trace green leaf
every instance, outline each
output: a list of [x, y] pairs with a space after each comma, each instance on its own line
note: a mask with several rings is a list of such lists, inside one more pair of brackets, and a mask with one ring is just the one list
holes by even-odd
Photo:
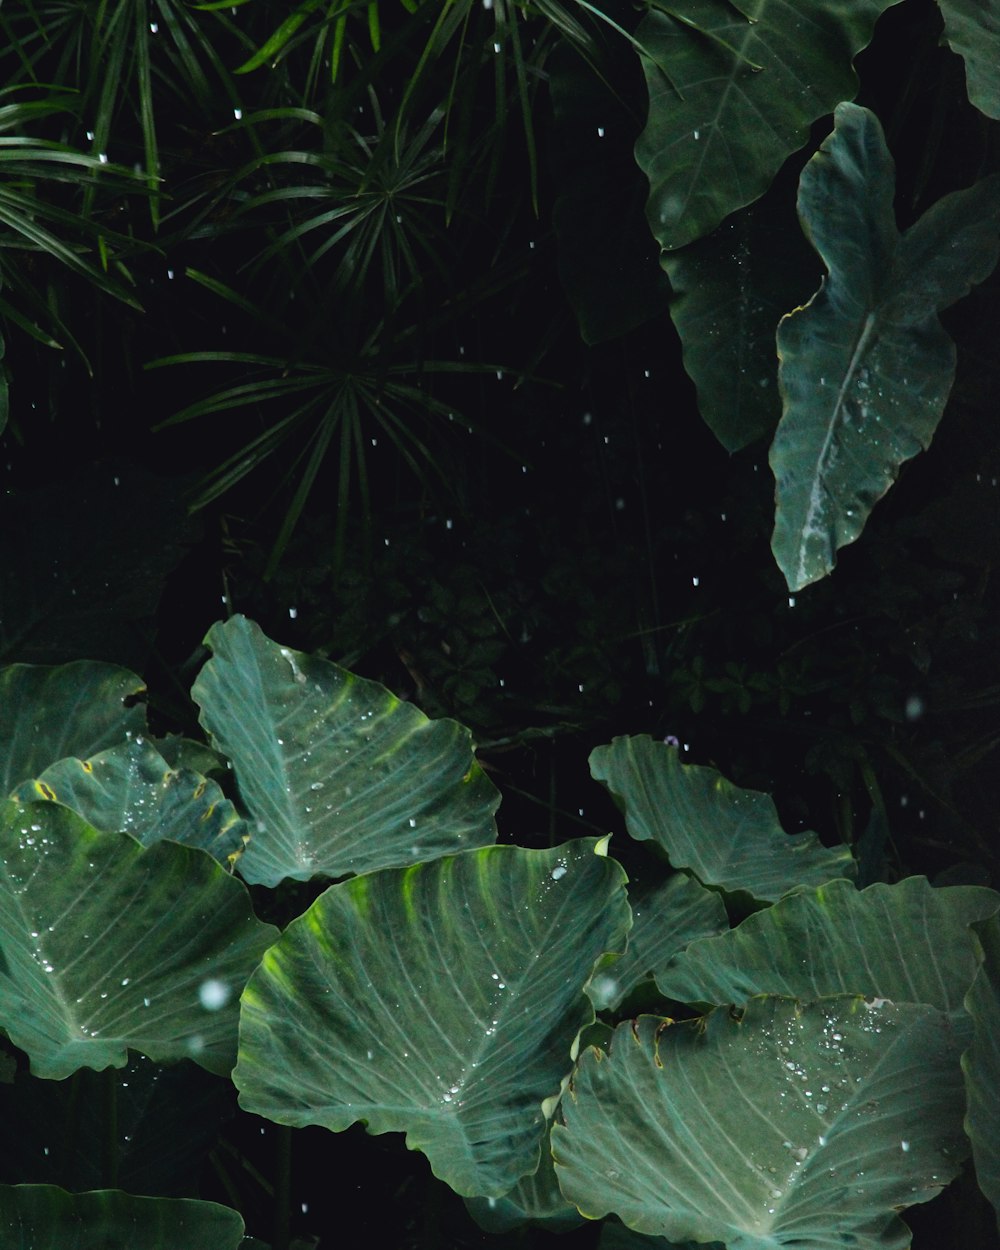
[[54, 801], [74, 810], [92, 826], [104, 832], [128, 832], [145, 846], [167, 839], [202, 848], [224, 865], [229, 867], [242, 851], [248, 829], [231, 802], [225, 798], [218, 784], [189, 769], [173, 770], [147, 740], [140, 736], [84, 760], [69, 756], [46, 769], [37, 779], [24, 782], [11, 796], [23, 803]]
[[583, 1055], [561, 1104], [564, 1123], [552, 1129], [556, 1169], [564, 1193], [589, 1217], [615, 1212], [632, 1229], [677, 1240], [722, 1241], [732, 1250], [777, 1250], [788, 1245], [853, 1246], [858, 1250], [906, 1250], [910, 1232], [893, 1212], [913, 1203], [928, 1201], [956, 1174], [962, 1156], [959, 1045], [948, 1017], [927, 1006], [836, 996], [805, 1005], [786, 998], [753, 998], [740, 1017], [720, 1008], [701, 1020], [678, 1024], [648, 1016], [618, 1026], [609, 1056], [594, 1049]]
[[56, 804], [21, 805], [9, 800], [0, 810], [0, 1025], [30, 1057], [34, 1075], [60, 1080], [81, 1067], [123, 1067], [129, 1046], [162, 1063], [189, 1058], [211, 1071], [227, 1076], [235, 1060], [239, 994], [251, 971], [278, 932], [255, 918], [245, 886], [202, 851], [165, 841], [144, 850], [130, 835], [99, 833], [71, 811]]
[[557, 1094], [570, 1065], [574, 1038], [595, 1016], [582, 988], [600, 954], [622, 947], [630, 919], [621, 867], [601, 853], [605, 842], [588, 839], [540, 852], [505, 845], [359, 877], [329, 888], [268, 952], [243, 995], [239, 1060], [234, 1075], [242, 1107], [282, 1124], [320, 1124], [336, 1131], [363, 1120], [372, 1134], [405, 1130], [409, 1148], [424, 1151], [436, 1175], [464, 1196], [500, 1197], [537, 1166], [544, 1127], [542, 1101]]
[[649, 96], [649, 121], [636, 146], [636, 159], [651, 181], [647, 215], [655, 237], [666, 250], [676, 249], [712, 231], [728, 214], [762, 196], [787, 157], [807, 142], [811, 125], [858, 89], [852, 59], [869, 41], [876, 18], [895, 0], [739, 0], [739, 4], [723, 0], [657, 0], [635, 34], [648, 55], [643, 58]]
[[628, 894], [633, 913], [633, 926], [629, 933], [627, 951], [620, 957], [607, 956], [600, 962], [586, 990], [598, 1011], [616, 1008], [631, 990], [654, 975], [691, 942], [729, 930], [726, 909], [719, 895], [704, 888], [693, 878], [679, 872], [653, 888], [643, 888], [630, 878]]
[[968, 95], [974, 106], [991, 118], [1000, 119], [1000, 3], [996, 0], [937, 0], [944, 19], [944, 35], [949, 47], [965, 60]]
[[91, 661], [78, 661], [55, 667], [16, 664], [0, 670], [0, 796], [7, 796], [16, 784], [37, 775], [54, 762], [68, 755], [86, 757], [123, 740], [129, 733], [141, 734], [145, 728], [145, 706], [137, 700], [145, 691], [144, 681], [133, 673], [115, 665]]
[[973, 1041], [962, 1061], [968, 1098], [968, 1110], [964, 1127], [971, 1141], [977, 1177], [981, 1188], [997, 1212], [1000, 1227], [1000, 917], [994, 916], [974, 926], [982, 964], [964, 1002], [973, 1020]]
[[682, 344], [685, 370], [696, 385], [699, 413], [726, 450], [734, 452], [773, 432], [781, 414], [775, 331], [782, 314], [805, 299], [820, 274], [819, 261], [797, 227], [791, 197], [784, 194], [786, 178], [781, 175], [763, 199], [726, 219], [712, 234], [679, 250], [661, 253], [660, 262], [669, 277], [672, 290], [670, 313]]
[[773, 901], [797, 886], [819, 885], [837, 877], [854, 877], [856, 869], [848, 847], [825, 848], [814, 833], [784, 834], [772, 799], [767, 794], [738, 788], [709, 767], [681, 765], [678, 750], [644, 735], [614, 738], [612, 744], [595, 749], [590, 756], [591, 774], [606, 786], [625, 815], [626, 829], [636, 840], [654, 840], [663, 848], [675, 868], [690, 870], [703, 884], [734, 892], [744, 891], [758, 901]]
[[736, 929], [691, 944], [656, 976], [660, 992], [680, 1001], [712, 1004], [739, 1003], [764, 992], [810, 999], [838, 993], [861, 993], [897, 1001], [925, 1003], [945, 1012], [961, 1012], [963, 997], [975, 976], [976, 960], [967, 926], [997, 911], [1000, 894], [980, 887], [932, 887], [925, 877], [910, 877], [893, 885], [875, 884], [860, 892], [848, 881], [836, 880], [815, 890], [795, 893], [744, 920]]
[[140, 1197], [114, 1189], [72, 1194], [54, 1186], [29, 1185], [5, 1186], [0, 1186], [0, 1237], [6, 1250], [147, 1250], [238, 1250], [245, 1227], [238, 1212], [212, 1202], [189, 1199]]
[[503, 1233], [531, 1222], [554, 1232], [567, 1231], [583, 1223], [583, 1216], [563, 1197], [556, 1178], [548, 1140], [543, 1140], [540, 1162], [536, 1171], [521, 1178], [513, 1188], [501, 1198], [465, 1198], [465, 1204], [471, 1216], [481, 1228], [490, 1233]]
[[423, 860], [496, 841], [494, 815], [500, 796], [474, 759], [470, 733], [452, 720], [432, 721], [377, 683], [357, 677], [337, 665], [275, 644], [245, 617], [236, 616], [212, 627], [205, 641], [214, 653], [194, 684], [192, 695], [202, 708], [201, 721], [214, 743], [232, 759], [242, 798], [251, 815], [251, 841], [238, 866], [247, 881], [274, 886], [286, 876], [305, 881], [318, 874], [337, 876]]
[[928, 447], [947, 400], [954, 374], [955, 348], [936, 315], [991, 272], [1000, 251], [1000, 174], [942, 199], [901, 237], [893, 215], [894, 168], [877, 118], [865, 109], [842, 103], [836, 110], [835, 129], [802, 172], [798, 208], [803, 225], [830, 273], [808, 304], [783, 318], [777, 333], [783, 413], [769, 456], [776, 481], [776, 519], [771, 548], [791, 590], [797, 590], [831, 572], [837, 549], [857, 539], [873, 507], [892, 485], [901, 463]]

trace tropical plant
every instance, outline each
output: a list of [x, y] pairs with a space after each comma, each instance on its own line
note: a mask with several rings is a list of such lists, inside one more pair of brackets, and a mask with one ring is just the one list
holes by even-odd
[[[996, 1038], [1000, 894], [977, 886], [932, 887], [924, 877], [865, 882], [849, 846], [825, 847], [813, 833], [784, 834], [769, 796], [733, 786], [712, 769], [681, 764], [679, 749], [645, 736], [618, 739], [591, 754], [591, 771], [620, 805], [629, 838], [658, 848], [632, 882], [610, 853], [619, 839], [582, 838], [543, 848], [496, 844], [498, 793], [475, 760], [469, 733], [452, 721], [431, 721], [375, 683], [271, 640], [238, 615], [210, 629], [208, 658], [192, 689], [208, 742], [148, 735], [142, 679], [112, 664], [14, 665], [0, 671], [0, 763], [3, 773], [0, 1020], [8, 1041], [7, 1106], [47, 1143], [0, 1194], [3, 1222], [33, 1246], [76, 1245], [74, 1229], [147, 1248], [183, 1245], [241, 1246], [256, 1203], [225, 1159], [240, 1160], [239, 1137], [220, 1120], [219, 1090], [234, 1082], [243, 1113], [277, 1125], [402, 1133], [487, 1230], [540, 1221], [557, 1228], [614, 1214], [605, 1244], [628, 1245], [626, 1232], [763, 1250], [787, 1245], [909, 1246], [902, 1210], [933, 1198], [958, 1175], [971, 1150], [984, 1192], [997, 1203]], [[156, 1083], [193, 1102], [171, 1113], [207, 1152], [221, 1129], [230, 1153], [214, 1150], [229, 1203], [194, 1197], [170, 1156], [159, 1169], [148, 1158], [163, 1134]], [[105, 1071], [98, 1184], [65, 1187], [85, 1169], [73, 1155], [91, 1071]], [[274, 1247], [289, 1247], [288, 1171], [273, 1194]], [[51, 1092], [70, 1079], [69, 1102]], [[64, 1130], [50, 1118], [62, 1102]]]

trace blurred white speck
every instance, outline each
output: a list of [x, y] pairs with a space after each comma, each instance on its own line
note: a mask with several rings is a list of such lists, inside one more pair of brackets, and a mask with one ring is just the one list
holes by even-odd
[[98, 156], [99, 162], [102, 164], [108, 164], [108, 157], [107, 153], [101, 152]]
[[794, 596], [788, 596], [788, 606], [791, 608], [795, 606], [796, 600]]
[[603, 138], [605, 135], [605, 128], [602, 126], [597, 126], [597, 134], [599, 138]]
[[149, 23], [149, 29], [151, 33], [156, 34], [158, 31], [158, 23], [154, 21]]
[[234, 119], [238, 120], [242, 119], [243, 113], [241, 107], [234, 107], [233, 111]]
[[212, 1011], [221, 1009], [228, 1001], [231, 996], [230, 987], [224, 982], [215, 978], [210, 978], [201, 983], [198, 991], [199, 1001], [204, 1009]]
[[700, 578], [697, 576], [692, 576], [692, 586], [697, 588], [700, 584]]
[[905, 714], [908, 720], [914, 721], [920, 718], [925, 712], [925, 704], [923, 700], [919, 695], [913, 694], [907, 699], [905, 707]]
[[173, 268], [167, 268], [167, 276], [168, 280], [173, 280], [175, 275]]
[[290, 619], [296, 619], [298, 614], [297, 608], [291, 605], [288, 609], [288, 614]]
[[906, 1140], [900, 1140], [900, 1147], [903, 1152], [909, 1152], [910, 1148], [910, 1142]]

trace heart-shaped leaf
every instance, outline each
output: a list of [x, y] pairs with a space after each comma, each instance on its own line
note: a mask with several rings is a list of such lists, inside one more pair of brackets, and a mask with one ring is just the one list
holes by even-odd
[[653, 976], [690, 943], [728, 930], [729, 924], [725, 907], [720, 896], [683, 873], [677, 873], [661, 884], [645, 888], [630, 878], [628, 893], [633, 915], [633, 926], [629, 933], [627, 950], [622, 956], [608, 956], [601, 960], [586, 989], [597, 1010], [615, 1009], [631, 990]]
[[849, 848], [825, 849], [814, 833], [784, 834], [772, 799], [767, 794], [738, 788], [709, 767], [681, 765], [677, 749], [644, 735], [615, 738], [612, 744], [595, 749], [590, 756], [591, 774], [605, 785], [624, 812], [627, 830], [637, 840], [654, 840], [664, 849], [674, 867], [689, 869], [702, 883], [732, 892], [744, 891], [761, 901], [773, 901], [796, 886], [820, 884], [837, 877], [854, 877], [855, 867]]
[[937, 0], [944, 20], [945, 38], [952, 50], [964, 58], [965, 63], [968, 95], [974, 106], [991, 118], [1000, 119], [1000, 4], [995, 0]]
[[201, 720], [213, 742], [231, 758], [242, 797], [251, 815], [251, 839], [238, 868], [247, 881], [274, 886], [287, 876], [304, 881], [316, 875], [338, 876], [423, 860], [495, 841], [498, 792], [475, 761], [469, 730], [450, 720], [433, 721], [377, 683], [357, 677], [339, 666], [277, 645], [247, 618], [236, 616], [212, 627], [206, 639], [214, 654], [196, 681], [191, 694], [202, 707]]
[[25, 782], [11, 796], [21, 802], [56, 801], [80, 814], [91, 825], [104, 832], [128, 832], [146, 847], [165, 838], [203, 849], [229, 867], [243, 849], [247, 826], [215, 782], [187, 769], [173, 770], [145, 738], [138, 736], [85, 760], [71, 757], [51, 765], [36, 780]]
[[137, 1250], [239, 1250], [244, 1232], [243, 1220], [237, 1212], [216, 1203], [189, 1199], [140, 1197], [114, 1189], [71, 1194], [53, 1185], [0, 1186], [0, 1232], [5, 1250]]
[[974, 926], [982, 964], [964, 1002], [974, 1022], [972, 1045], [962, 1058], [968, 1097], [968, 1108], [965, 1127], [971, 1142], [977, 1178], [982, 1189], [997, 1211], [1000, 1226], [1000, 916], [996, 915]]
[[680, 1001], [711, 1004], [740, 1003], [762, 993], [783, 994], [806, 999], [846, 992], [931, 1005], [944, 1012], [963, 1011], [963, 998], [976, 972], [976, 960], [968, 925], [992, 914], [1000, 905], [1000, 894], [982, 887], [932, 887], [925, 877], [910, 877], [892, 885], [875, 884], [859, 892], [849, 881], [837, 880], [813, 890], [797, 892], [743, 921], [736, 929], [693, 943], [656, 975], [660, 992]]
[[129, 834], [97, 832], [75, 813], [53, 802], [24, 806], [8, 800], [0, 812], [0, 1025], [30, 1057], [33, 1074], [59, 1080], [81, 1067], [123, 1067], [129, 1046], [162, 1063], [188, 1057], [209, 1070], [227, 1076], [235, 1060], [239, 994], [254, 966], [278, 932], [255, 918], [245, 886], [202, 851], [165, 841], [144, 849]]
[[804, 1005], [788, 998], [754, 998], [740, 1017], [721, 1007], [703, 1019], [680, 1024], [648, 1016], [618, 1026], [609, 1056], [594, 1048], [581, 1056], [552, 1134], [557, 1175], [565, 1195], [591, 1218], [614, 1212], [634, 1230], [676, 1240], [723, 1241], [730, 1250], [777, 1250], [792, 1243], [813, 1246], [853, 1245], [858, 1250], [905, 1250], [911, 1239], [895, 1210], [933, 1198], [956, 1173], [962, 1156], [960, 1044], [946, 1015], [926, 1006], [835, 996]]
[[145, 730], [145, 706], [137, 701], [145, 691], [145, 683], [131, 671], [107, 663], [80, 661], [54, 667], [18, 664], [0, 670], [0, 796], [7, 796], [19, 782], [38, 776], [46, 767], [67, 756], [87, 757]]
[[835, 563], [837, 550], [858, 538], [873, 507], [892, 485], [901, 464], [929, 445], [954, 380], [955, 347], [936, 315], [991, 272], [1000, 254], [1000, 174], [942, 199], [901, 237], [893, 213], [894, 167], [877, 118], [867, 110], [848, 103], [836, 109], [834, 130], [802, 172], [797, 206], [802, 223], [830, 273], [808, 305], [784, 316], [778, 328], [779, 379], [784, 407], [769, 457], [776, 481], [776, 517], [771, 549], [792, 591], [828, 575]]
[[669, 0], [657, 0], [635, 33], [642, 48], [649, 100], [648, 124], [636, 145], [636, 159], [651, 183], [646, 215], [661, 247], [672, 251], [709, 233], [730, 213], [762, 196], [787, 157], [807, 142], [811, 124], [857, 92], [852, 58], [869, 42], [876, 18], [896, 0], [811, 0]]
[[571, 1047], [580, 1030], [595, 1018], [583, 989], [596, 960], [604, 951], [621, 949], [631, 919], [620, 866], [599, 853], [604, 843], [590, 839], [539, 852], [506, 845], [354, 878], [328, 889], [267, 954], [243, 994], [239, 1061], [233, 1076], [244, 1108], [283, 1124], [320, 1124], [337, 1131], [364, 1120], [370, 1132], [406, 1131], [408, 1147], [426, 1152], [433, 1172], [462, 1195], [500, 1198], [537, 1166], [544, 1127], [542, 1101], [557, 1094], [571, 1063]]

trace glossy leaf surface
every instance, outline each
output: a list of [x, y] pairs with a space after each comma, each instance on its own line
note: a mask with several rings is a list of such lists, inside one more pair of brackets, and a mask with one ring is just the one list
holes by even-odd
[[718, 894], [707, 889], [685, 873], [677, 873], [662, 884], [649, 888], [639, 887], [630, 879], [629, 898], [633, 913], [633, 924], [628, 936], [628, 947], [623, 956], [602, 959], [586, 989], [597, 1010], [615, 1009], [630, 991], [652, 976], [690, 943], [728, 930], [729, 924], [724, 904]]
[[85, 760], [72, 757], [58, 761], [35, 779], [21, 784], [12, 795], [21, 802], [56, 801], [77, 812], [90, 824], [103, 832], [128, 832], [144, 846], [167, 839], [204, 849], [225, 866], [242, 851], [246, 825], [216, 783], [188, 769], [173, 770], [145, 738], [137, 737]]
[[792, 1243], [825, 1248], [850, 1244], [860, 1250], [905, 1250], [910, 1233], [894, 1211], [932, 1198], [956, 1174], [962, 1153], [959, 1045], [946, 1016], [926, 1006], [836, 996], [805, 1005], [786, 998], [753, 998], [739, 1020], [722, 1008], [700, 1021], [677, 1024], [647, 1016], [618, 1026], [609, 1056], [592, 1049], [582, 1056], [560, 1109], [565, 1123], [552, 1129], [556, 1169], [564, 1193], [585, 1213], [595, 1218], [612, 1211], [635, 1230], [676, 1240], [723, 1241], [730, 1250], [775, 1250]]
[[945, 25], [945, 38], [953, 51], [964, 58], [968, 95], [971, 102], [988, 117], [1000, 120], [1000, 3], [996, 0], [937, 0]]
[[705, 885], [720, 887], [731, 892], [744, 891], [761, 901], [772, 901], [799, 885], [817, 885], [839, 877], [853, 877], [856, 869], [849, 848], [824, 848], [814, 833], [784, 834], [771, 796], [737, 787], [709, 767], [681, 765], [678, 749], [644, 735], [615, 738], [610, 745], [597, 748], [589, 757], [592, 775], [606, 786], [624, 813], [627, 830], [637, 840], [655, 840], [667, 854], [673, 867], [688, 869]]
[[1000, 1225], [1000, 918], [995, 915], [974, 927], [982, 962], [965, 1002], [973, 1022], [973, 1041], [963, 1060], [968, 1107], [965, 1127], [971, 1141], [978, 1183], [995, 1208]]
[[730, 213], [761, 197], [787, 157], [806, 143], [812, 123], [855, 94], [858, 85], [851, 60], [869, 41], [876, 19], [892, 0], [737, 0], [678, 0], [653, 6], [636, 31], [636, 39], [648, 53], [643, 58], [649, 96], [648, 123], [636, 146], [636, 159], [651, 181], [647, 213], [652, 232], [664, 249], [673, 250], [708, 234]]
[[860, 892], [849, 881], [837, 880], [813, 890], [792, 894], [765, 910], [749, 916], [738, 927], [716, 937], [693, 943], [656, 977], [661, 992], [680, 1001], [714, 1004], [744, 1002], [757, 994], [774, 993], [809, 999], [840, 993], [857, 993], [899, 1001], [924, 1003], [946, 1012], [962, 1012], [962, 1000], [975, 975], [976, 961], [968, 925], [993, 913], [1000, 904], [1000, 894], [980, 887], [932, 887], [924, 877], [910, 877], [893, 885], [875, 884]]
[[0, 1186], [0, 1236], [6, 1250], [180, 1250], [238, 1250], [245, 1230], [239, 1213], [216, 1203], [189, 1199], [140, 1197], [117, 1190], [102, 1190], [72, 1194], [53, 1185]]
[[556, 1094], [571, 1065], [570, 1050], [579, 1031], [594, 1019], [583, 989], [595, 961], [605, 950], [622, 949], [630, 919], [621, 867], [596, 851], [604, 845], [589, 838], [540, 852], [505, 845], [359, 877], [329, 888], [267, 954], [243, 994], [239, 1062], [233, 1075], [246, 1110], [291, 1125], [319, 1124], [336, 1131], [363, 1120], [371, 1133], [405, 1131], [409, 1148], [424, 1151], [435, 1174], [465, 1196], [501, 1197], [537, 1166], [544, 1125], [542, 1102]]
[[954, 380], [955, 347], [936, 315], [991, 272], [1000, 253], [1000, 174], [943, 198], [901, 237], [893, 213], [894, 166], [877, 119], [866, 109], [843, 103], [836, 110], [835, 129], [801, 174], [798, 207], [803, 226], [830, 272], [808, 304], [783, 318], [777, 333], [783, 413], [769, 456], [776, 481], [776, 518], [771, 548], [791, 590], [798, 590], [832, 571], [838, 549], [858, 538], [873, 507], [892, 485], [901, 464], [929, 445]]
[[81, 1067], [123, 1067], [129, 1046], [162, 1063], [189, 1058], [211, 1071], [227, 1076], [235, 1060], [239, 994], [254, 966], [278, 932], [255, 918], [245, 887], [202, 851], [163, 841], [145, 850], [129, 834], [97, 832], [72, 811], [50, 802], [22, 806], [9, 800], [0, 811], [0, 1024], [30, 1058], [34, 1075], [60, 1080]]
[[85, 758], [123, 740], [130, 733], [141, 733], [145, 728], [145, 708], [136, 698], [145, 692], [145, 683], [135, 674], [116, 665], [87, 661], [79, 661], [60, 666], [12, 665], [0, 670], [0, 795], [7, 796], [18, 783], [36, 776], [50, 765], [71, 754]]
[[305, 881], [318, 874], [337, 876], [422, 860], [496, 841], [495, 812], [500, 796], [474, 759], [470, 732], [453, 721], [433, 721], [377, 683], [365, 680], [332, 663], [277, 645], [248, 619], [238, 616], [213, 626], [206, 640], [213, 652], [191, 691], [202, 709], [201, 720], [214, 744], [231, 758], [243, 800], [251, 816], [251, 840], [238, 868], [247, 881], [274, 886], [286, 876]]

